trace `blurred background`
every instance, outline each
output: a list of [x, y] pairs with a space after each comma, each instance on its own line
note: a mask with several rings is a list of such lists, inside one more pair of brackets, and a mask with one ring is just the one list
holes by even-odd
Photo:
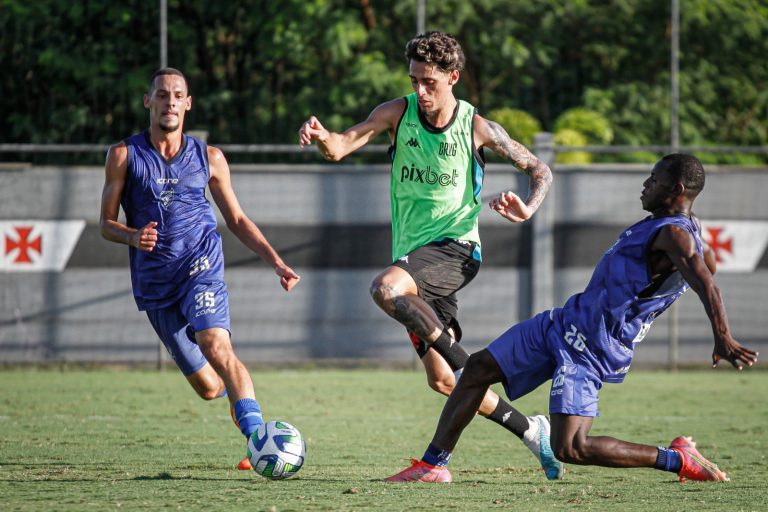
[[[768, 204], [762, 194], [768, 187], [768, 4], [763, 0], [540, 0], [437, 0], [129, 1], [0, 0], [0, 291], [0, 363], [92, 362], [166, 364], [155, 334], [132, 300], [126, 247], [104, 241], [97, 228], [106, 147], [148, 126], [142, 100], [150, 74], [165, 63], [186, 73], [194, 103], [184, 127], [224, 150], [231, 165], [236, 192], [246, 211], [303, 279], [295, 290], [285, 295], [272, 272], [222, 227], [236, 351], [249, 363], [414, 363], [415, 357], [402, 327], [378, 310], [367, 293], [370, 280], [389, 263], [389, 180], [385, 137], [339, 164], [326, 164], [313, 148], [298, 149], [296, 130], [310, 114], [337, 132], [365, 118], [376, 104], [410, 93], [404, 43], [422, 29], [449, 31], [463, 44], [468, 64], [455, 91], [549, 163], [556, 175], [552, 191], [532, 222], [514, 226], [486, 211], [481, 216], [484, 266], [475, 281], [458, 295], [467, 349], [479, 350], [513, 323], [556, 305], [584, 287], [596, 262], [625, 226], [643, 217], [638, 196], [653, 161], [676, 149], [696, 154], [708, 168], [707, 186], [696, 206], [708, 241], [715, 247], [720, 265], [718, 276], [735, 334], [743, 343], [763, 349], [768, 328]], [[639, 364], [672, 366], [709, 360], [712, 333], [699, 299], [691, 292], [658, 321], [636, 353]], [[484, 201], [504, 190], [527, 192], [527, 178], [490, 156], [482, 197]]]

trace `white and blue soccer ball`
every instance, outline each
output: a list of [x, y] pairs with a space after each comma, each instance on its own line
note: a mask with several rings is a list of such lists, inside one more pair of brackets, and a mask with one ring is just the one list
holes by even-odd
[[259, 426], [249, 439], [247, 445], [247, 454], [254, 471], [265, 478], [276, 480], [289, 478], [298, 472], [305, 462], [306, 445], [298, 429], [284, 421], [270, 421]]

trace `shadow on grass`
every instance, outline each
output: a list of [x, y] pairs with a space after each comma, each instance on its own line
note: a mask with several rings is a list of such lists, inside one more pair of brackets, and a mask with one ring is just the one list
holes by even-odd
[[165, 472], [161, 472], [154, 476], [143, 475], [132, 478], [132, 480], [137, 481], [144, 481], [167, 480], [190, 480], [193, 478], [189, 475], [179, 476], [174, 476], [169, 473]]

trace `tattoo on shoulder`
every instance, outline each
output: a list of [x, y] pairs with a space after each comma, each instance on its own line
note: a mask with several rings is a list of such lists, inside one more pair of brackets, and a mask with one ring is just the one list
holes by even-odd
[[535, 159], [534, 155], [524, 146], [510, 137], [504, 129], [497, 123], [492, 121], [486, 120], [490, 131], [491, 141], [487, 146], [500, 156], [510, 161], [517, 167], [526, 174], [530, 176], [530, 171], [529, 166]]

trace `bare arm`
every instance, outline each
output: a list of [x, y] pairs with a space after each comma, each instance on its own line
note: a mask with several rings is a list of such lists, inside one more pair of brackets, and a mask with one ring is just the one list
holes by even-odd
[[708, 243], [702, 241], [703, 255], [705, 263], [711, 274], [715, 275], [716, 269], [716, 256], [714, 251]]
[[281, 285], [286, 291], [290, 291], [298, 282], [301, 278], [290, 267], [285, 264], [275, 249], [271, 246], [257, 226], [247, 217], [241, 207], [232, 187], [230, 172], [227, 161], [221, 151], [217, 148], [208, 146], [208, 156], [210, 168], [210, 177], [209, 186], [213, 198], [220, 210], [230, 231], [247, 247], [272, 266], [279, 277]]
[[129, 245], [143, 251], [150, 252], [154, 249], [157, 241], [157, 232], [155, 228], [158, 222], [150, 222], [144, 227], [137, 229], [118, 222], [118, 217], [122, 192], [125, 185], [127, 173], [127, 160], [128, 150], [124, 144], [120, 143], [109, 149], [105, 166], [105, 182], [102, 194], [100, 218], [100, 229], [102, 237], [110, 241]]
[[[499, 124], [475, 114], [474, 131], [474, 138], [476, 147], [486, 147], [498, 155], [514, 164], [519, 170], [530, 177], [530, 191], [527, 199], [516, 207], [520, 210], [515, 217], [522, 220], [516, 220], [504, 214], [492, 204], [490, 206], [506, 217], [517, 222], [530, 218], [542, 203], [553, 181], [552, 173], [547, 164], [540, 160], [521, 144], [511, 138]], [[513, 193], [507, 193], [508, 198], [517, 198]]]
[[669, 226], [662, 228], [651, 246], [651, 251], [663, 251], [670, 259], [699, 297], [710, 320], [715, 340], [715, 346], [713, 352], [713, 366], [717, 366], [721, 359], [727, 360], [736, 368], [741, 370], [743, 362], [751, 367], [757, 360], [758, 353], [744, 347], [732, 337], [720, 290], [716, 284], [714, 278], [701, 254], [697, 250], [694, 238], [685, 230], [677, 226]]
[[405, 101], [400, 98], [382, 104], [376, 107], [366, 120], [353, 126], [341, 133], [332, 132], [326, 129], [315, 116], [311, 116], [302, 126], [299, 131], [299, 143], [302, 148], [316, 140], [319, 151], [325, 159], [332, 161], [338, 161], [368, 143], [379, 134], [386, 130], [394, 131], [398, 122], [401, 117], [405, 107]]
[[[715, 253], [711, 246], [703, 240], [702, 241], [703, 256], [707, 267], [714, 276], [716, 269], [716, 264], [717, 258]], [[695, 214], [691, 213], [691, 218], [696, 225], [699, 232], [702, 233], [702, 227], [700, 222], [698, 218]]]

